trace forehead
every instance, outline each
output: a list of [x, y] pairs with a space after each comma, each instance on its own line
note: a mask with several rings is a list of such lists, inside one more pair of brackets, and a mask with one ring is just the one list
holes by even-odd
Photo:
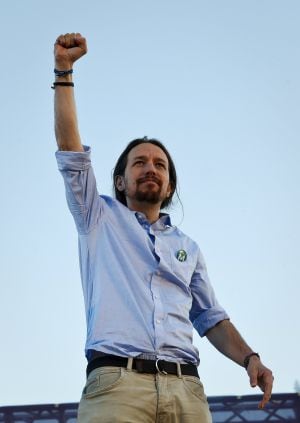
[[151, 143], [143, 143], [138, 145], [131, 150], [128, 155], [128, 161], [132, 161], [133, 160], [137, 157], [146, 157], [150, 159], [160, 159], [168, 163], [168, 159], [166, 155], [163, 150], [159, 147]]

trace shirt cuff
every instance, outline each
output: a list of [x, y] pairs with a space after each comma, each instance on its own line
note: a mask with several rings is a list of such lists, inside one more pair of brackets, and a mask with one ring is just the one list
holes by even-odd
[[220, 308], [213, 307], [201, 313], [201, 315], [194, 320], [193, 325], [201, 337], [205, 336], [207, 331], [215, 326], [220, 322], [224, 320], [228, 320], [230, 318], [227, 314], [224, 309]]
[[55, 154], [58, 165], [58, 169], [61, 171], [71, 171], [69, 170], [78, 171], [82, 171], [88, 169], [91, 165], [91, 159], [90, 157], [91, 153], [91, 149], [89, 146], [83, 145], [84, 150], [83, 152], [65, 151], [58, 150]]

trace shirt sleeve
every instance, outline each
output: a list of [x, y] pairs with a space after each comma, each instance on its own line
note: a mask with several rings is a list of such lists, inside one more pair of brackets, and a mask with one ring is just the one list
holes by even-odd
[[192, 277], [191, 286], [190, 284], [193, 299], [192, 306], [190, 313], [190, 319], [194, 327], [201, 337], [205, 336], [206, 332], [222, 320], [229, 319], [229, 317], [225, 310], [221, 307], [217, 300], [208, 276], [205, 262], [200, 250], [199, 249], [197, 264], [195, 271]]
[[60, 150], [55, 153], [58, 165], [58, 168], [63, 177], [65, 185], [67, 203], [75, 221], [78, 233], [83, 234], [90, 232], [97, 223], [100, 215], [100, 198], [97, 190], [96, 181], [92, 167], [90, 157], [91, 151], [90, 147], [84, 146], [84, 152], [60, 151]]

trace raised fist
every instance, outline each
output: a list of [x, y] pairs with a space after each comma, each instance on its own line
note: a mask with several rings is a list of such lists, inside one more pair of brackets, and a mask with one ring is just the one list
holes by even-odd
[[58, 37], [54, 45], [55, 67], [63, 69], [71, 69], [74, 62], [87, 53], [87, 46], [85, 38], [79, 33], [67, 33]]

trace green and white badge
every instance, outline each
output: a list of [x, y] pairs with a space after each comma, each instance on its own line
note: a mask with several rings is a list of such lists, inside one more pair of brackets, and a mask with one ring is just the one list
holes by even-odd
[[177, 260], [181, 262], [182, 262], [186, 261], [187, 257], [187, 254], [185, 250], [182, 249], [178, 250], [178, 251], [176, 255]]

